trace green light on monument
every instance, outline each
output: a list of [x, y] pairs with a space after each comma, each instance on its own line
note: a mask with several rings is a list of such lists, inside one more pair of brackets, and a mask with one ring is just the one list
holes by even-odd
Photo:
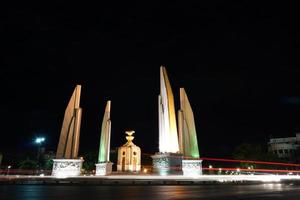
[[195, 125], [193, 112], [184, 88], [180, 88], [180, 103], [181, 107], [179, 111], [178, 112], [179, 134], [180, 144], [180, 150], [186, 158], [200, 158], [199, 150], [198, 148], [197, 135]]
[[110, 141], [111, 129], [110, 113], [111, 103], [110, 101], [107, 101], [107, 105], [106, 106], [104, 115], [102, 123], [101, 132], [100, 144], [99, 149], [98, 162], [100, 163], [105, 162], [109, 162]]

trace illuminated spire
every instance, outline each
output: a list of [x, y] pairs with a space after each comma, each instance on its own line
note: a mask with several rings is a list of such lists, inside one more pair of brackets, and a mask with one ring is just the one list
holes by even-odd
[[62, 127], [58, 146], [56, 154], [56, 158], [61, 158], [72, 159], [77, 158], [78, 154], [79, 146], [80, 128], [81, 122], [82, 110], [80, 107], [80, 102], [81, 86], [77, 85], [68, 104], [67, 108], [66, 108]]
[[163, 153], [167, 152], [171, 153], [175, 153], [179, 152], [178, 138], [175, 112], [174, 99], [170, 83], [167, 74], [165, 67], [161, 66], [160, 71], [160, 85], [159, 106], [159, 151]]
[[193, 112], [191, 106], [184, 88], [180, 88], [180, 109], [178, 112], [178, 117], [179, 137], [180, 151], [183, 155], [187, 157], [198, 158], [200, 157], [198, 147], [197, 137], [195, 125]]
[[110, 113], [111, 107], [111, 101], [107, 101], [107, 102], [103, 119], [102, 123], [101, 134], [99, 151], [98, 160], [99, 163], [104, 162], [109, 162], [110, 149], [110, 145], [111, 127]]

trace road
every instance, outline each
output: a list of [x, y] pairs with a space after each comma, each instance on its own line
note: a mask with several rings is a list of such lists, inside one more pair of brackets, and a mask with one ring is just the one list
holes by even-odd
[[57, 200], [61, 199], [66, 200], [101, 200], [110, 199], [114, 200], [141, 199], [158, 199], [162, 200], [193, 199], [218, 200], [276, 200], [286, 199], [293, 200], [299, 200], [300, 196], [300, 185], [279, 183], [264, 183], [260, 184], [247, 184], [239, 185], [235, 184], [213, 185], [175, 186], [100, 186], [82, 185], [84, 186], [74, 185], [67, 186], [61, 185], [0, 185], [0, 200]]

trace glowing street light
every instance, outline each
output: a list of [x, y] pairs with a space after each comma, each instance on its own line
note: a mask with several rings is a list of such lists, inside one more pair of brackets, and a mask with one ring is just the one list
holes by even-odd
[[9, 175], [9, 170], [10, 172], [11, 165], [10, 165], [8, 166], [7, 167], [7, 175]]
[[46, 139], [44, 138], [46, 137], [37, 137], [36, 139], [35, 137], [34, 143], [35, 141], [35, 145], [36, 143], [38, 147], [37, 151], [37, 155], [38, 169], [40, 166], [40, 159], [42, 152], [42, 143], [44, 143]]
[[208, 166], [209, 170], [209, 174], [211, 174], [209, 175], [214, 174], [213, 167], [214, 166], [210, 165]]
[[222, 173], [222, 168], [219, 168], [218, 170], [218, 174], [221, 175]]
[[41, 144], [41, 143], [45, 142], [45, 138], [43, 137], [37, 137], [35, 140], [36, 145], [37, 144]]

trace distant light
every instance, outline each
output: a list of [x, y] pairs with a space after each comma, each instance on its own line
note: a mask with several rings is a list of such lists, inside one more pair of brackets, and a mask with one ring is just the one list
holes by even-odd
[[237, 168], [236, 171], [239, 172], [240, 172], [240, 168]]
[[11, 165], [10, 165], [6, 168], [10, 169], [11, 167]]
[[45, 141], [45, 138], [43, 137], [39, 137], [35, 139], [35, 143], [38, 144], [40, 144]]
[[209, 165], [209, 169], [212, 169], [214, 167], [211, 165]]
[[148, 169], [146, 168], [144, 168], [143, 172], [146, 173], [148, 172]]
[[270, 176], [264, 176], [261, 181], [264, 182], [279, 182], [282, 180], [278, 177], [273, 175], [268, 175]]

